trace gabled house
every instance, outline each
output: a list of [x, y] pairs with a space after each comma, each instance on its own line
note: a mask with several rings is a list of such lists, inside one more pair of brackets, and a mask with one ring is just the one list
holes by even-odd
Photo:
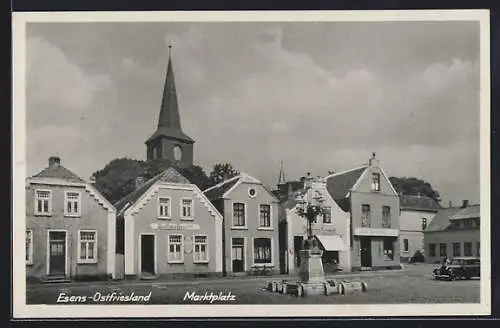
[[49, 158], [49, 166], [26, 180], [26, 270], [27, 280], [66, 280], [111, 279], [115, 278], [115, 254], [114, 250], [116, 214], [115, 208], [102, 196], [92, 184], [88, 183], [62, 165], [59, 157], [54, 156]]
[[224, 274], [229, 275], [238, 275], [247, 274], [254, 270], [263, 270], [264, 266], [270, 271], [279, 272], [278, 201], [272, 193], [258, 180], [244, 172], [234, 177], [205, 190], [204, 193], [224, 217], [223, 242]]
[[442, 207], [437, 201], [427, 196], [416, 194], [417, 195], [400, 194], [400, 206], [401, 210], [400, 221], [400, 243], [401, 261], [405, 262], [409, 260], [419, 251], [425, 256], [424, 239], [424, 232], [431, 222], [436, 214]]
[[351, 253], [351, 265], [353, 269], [400, 268], [399, 221], [400, 209], [399, 196], [392, 185], [383, 169], [379, 166], [379, 162], [374, 153], [368, 164], [349, 170], [328, 175], [326, 179], [327, 189], [330, 195], [344, 211], [350, 213]]
[[[342, 271], [347, 272], [351, 270], [350, 245], [350, 217], [349, 213], [344, 212], [329, 194], [324, 179], [319, 179], [314, 181], [304, 198], [321, 197], [326, 211], [325, 216], [318, 216], [316, 222], [312, 224], [312, 233], [318, 241], [318, 243], [323, 252], [322, 257], [323, 266], [325, 273], [330, 273], [338, 271]], [[280, 206], [280, 244], [281, 272], [294, 275], [298, 274], [300, 267], [300, 251], [303, 247], [303, 243], [307, 238], [307, 220], [297, 214], [297, 204], [296, 199], [298, 188], [296, 183], [294, 181], [287, 183], [289, 190], [286, 195], [282, 194]]]
[[439, 210], [427, 228], [424, 232], [424, 245], [426, 252], [426, 262], [431, 263], [439, 263], [445, 257], [450, 258], [464, 256], [469, 257], [471, 256], [480, 257], [480, 205], [469, 205], [467, 201], [463, 201], [462, 206], [445, 208]]
[[118, 265], [119, 271], [123, 271], [126, 278], [154, 279], [160, 276], [187, 276], [196, 277], [221, 275], [222, 269], [222, 216], [197, 186], [193, 184], [173, 168], [169, 168], [144, 183], [140, 178], [134, 191], [115, 204], [118, 212], [118, 227], [116, 251], [123, 260]]

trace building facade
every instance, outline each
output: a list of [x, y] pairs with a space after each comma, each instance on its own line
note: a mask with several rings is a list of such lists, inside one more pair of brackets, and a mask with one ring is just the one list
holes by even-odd
[[223, 270], [226, 275], [244, 275], [264, 267], [273, 272], [279, 272], [279, 242], [278, 219], [278, 201], [271, 192], [266, 189], [261, 182], [245, 173], [241, 174], [205, 190], [204, 193], [224, 217], [223, 234]]
[[374, 153], [368, 164], [351, 170], [331, 174], [326, 177], [327, 189], [331, 196], [343, 210], [350, 213], [351, 250], [351, 268], [356, 269], [400, 268], [400, 251], [399, 222], [400, 208], [399, 197], [384, 171], [379, 165]]
[[[319, 245], [323, 252], [322, 258], [323, 266], [325, 273], [330, 273], [338, 271], [342, 271], [347, 272], [351, 270], [350, 245], [350, 215], [342, 210], [329, 194], [326, 187], [326, 183], [323, 180], [319, 179], [312, 183], [311, 188], [307, 192], [305, 198], [318, 196], [322, 198], [326, 213], [324, 216], [318, 216], [315, 223], [312, 224], [312, 233], [318, 241]], [[293, 182], [290, 182], [288, 195], [280, 204], [280, 246], [281, 272], [287, 274], [298, 274], [300, 269], [300, 250], [303, 249], [303, 243], [307, 238], [307, 220], [297, 214], [297, 205], [295, 198], [297, 194], [294, 190]]]
[[426, 261], [429, 263], [440, 263], [444, 257], [450, 258], [464, 256], [468, 257], [473, 256], [480, 257], [480, 205], [469, 205], [466, 200], [461, 207], [453, 207], [441, 209], [436, 215], [424, 233], [424, 246], [426, 250]]
[[115, 255], [114, 250], [116, 213], [115, 209], [94, 187], [63, 166], [59, 157], [49, 157], [49, 166], [26, 180], [26, 269], [27, 279], [47, 281], [62, 280], [110, 279], [115, 278]]
[[421, 252], [426, 257], [424, 243], [424, 231], [429, 226], [437, 212], [442, 208], [437, 201], [429, 197], [418, 194], [416, 195], [401, 195], [400, 198], [401, 215], [400, 216], [400, 242], [401, 262], [407, 262], [415, 255], [417, 251]]
[[155, 279], [160, 276], [218, 276], [222, 271], [222, 217], [198, 188], [191, 183], [173, 168], [169, 168], [153, 178], [137, 186], [136, 190], [115, 204], [118, 211], [118, 232], [117, 253], [123, 254], [123, 262], [124, 273], [127, 278]]

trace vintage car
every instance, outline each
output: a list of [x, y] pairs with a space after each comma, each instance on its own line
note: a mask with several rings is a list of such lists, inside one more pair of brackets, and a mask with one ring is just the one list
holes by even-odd
[[437, 268], [433, 269], [433, 275], [435, 279], [440, 280], [449, 280], [470, 279], [474, 277], [480, 277], [480, 259], [477, 257], [456, 257], [447, 260], [444, 264]]

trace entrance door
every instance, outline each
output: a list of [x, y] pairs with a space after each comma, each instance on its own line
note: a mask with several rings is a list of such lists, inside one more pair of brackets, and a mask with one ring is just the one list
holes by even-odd
[[233, 238], [232, 241], [232, 272], [243, 272], [244, 270], [244, 239], [242, 238]]
[[154, 235], [141, 235], [141, 273], [148, 273], [152, 275], [156, 274], [155, 273], [155, 260]]
[[372, 266], [371, 245], [371, 239], [367, 238], [361, 238], [360, 241], [361, 261], [361, 266], [364, 267], [370, 267]]
[[303, 247], [303, 236], [294, 236], [294, 259], [295, 267], [300, 267], [300, 251]]
[[66, 264], [66, 232], [62, 231], [49, 231], [49, 276], [65, 276], [66, 274], [65, 270]]

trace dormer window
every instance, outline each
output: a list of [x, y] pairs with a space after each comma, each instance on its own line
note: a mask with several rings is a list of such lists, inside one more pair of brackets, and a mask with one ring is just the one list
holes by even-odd
[[380, 191], [380, 174], [378, 173], [372, 173], [372, 182], [371, 186], [373, 191]]

